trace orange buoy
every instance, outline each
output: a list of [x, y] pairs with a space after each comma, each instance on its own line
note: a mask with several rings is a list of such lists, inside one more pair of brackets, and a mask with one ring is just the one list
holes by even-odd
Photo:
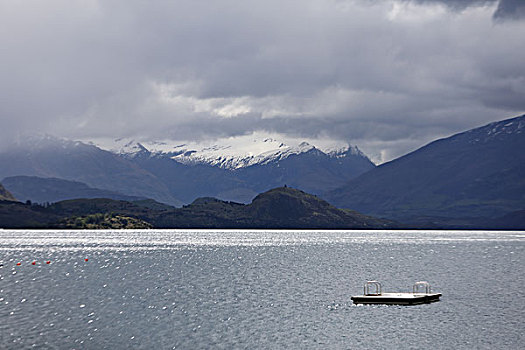
[[88, 258], [85, 258], [86, 263], [88, 260]]
[[30, 264], [35, 265], [36, 265], [36, 261], [34, 261]]
[[51, 262], [50, 261], [46, 261], [46, 264], [50, 264]]
[[15, 265], [20, 266], [22, 264], [19, 262]]

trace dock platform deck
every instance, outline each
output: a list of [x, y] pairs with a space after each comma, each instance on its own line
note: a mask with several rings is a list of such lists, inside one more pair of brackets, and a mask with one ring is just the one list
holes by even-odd
[[[415, 282], [412, 293], [383, 293], [381, 284], [376, 281], [367, 281], [364, 287], [364, 295], [352, 296], [351, 299], [355, 304], [380, 304], [403, 305], [413, 305], [430, 303], [439, 301], [439, 298], [443, 295], [440, 293], [432, 293], [429, 282]], [[419, 292], [421, 286], [425, 288], [425, 292]], [[371, 291], [371, 287], [375, 287], [375, 290]]]

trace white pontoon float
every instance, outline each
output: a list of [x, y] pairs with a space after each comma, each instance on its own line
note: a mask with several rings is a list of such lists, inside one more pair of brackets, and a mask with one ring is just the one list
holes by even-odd
[[[364, 295], [356, 296], [352, 296], [351, 299], [356, 304], [385, 304], [408, 305], [412, 305], [428, 303], [439, 301], [441, 293], [432, 293], [430, 284], [424, 281], [416, 282], [413, 287], [412, 293], [383, 293], [381, 283], [377, 281], [367, 281], [364, 286]], [[422, 290], [424, 287], [424, 293]]]

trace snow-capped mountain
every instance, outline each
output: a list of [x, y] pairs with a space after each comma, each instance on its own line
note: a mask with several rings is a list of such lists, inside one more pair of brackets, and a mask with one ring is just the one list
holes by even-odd
[[167, 156], [180, 163], [187, 165], [205, 164], [231, 170], [257, 165], [263, 165], [281, 161], [291, 156], [314, 151], [320, 152], [329, 157], [342, 158], [350, 155], [367, 159], [369, 158], [355, 146], [351, 146], [346, 143], [321, 140], [315, 140], [316, 146], [309, 142], [298, 139], [289, 139], [282, 141], [271, 135], [253, 134], [239, 137], [222, 139], [211, 142], [180, 142], [167, 140], [157, 141], [137, 141], [133, 139], [99, 140], [92, 142], [98, 146], [111, 152], [131, 158], [141, 154], [147, 153], [153, 156]]
[[256, 194], [285, 184], [315, 194], [321, 194], [374, 167], [373, 163], [355, 147], [331, 142], [307, 142], [292, 139], [282, 140], [270, 135], [253, 134], [237, 138], [229, 138], [206, 143], [202, 142], [184, 143], [165, 140], [151, 142], [129, 139], [81, 141], [73, 141], [46, 135], [25, 136], [11, 150], [0, 153], [0, 178], [23, 175], [83, 182], [92, 187], [119, 192], [123, 194], [151, 198], [170, 204], [190, 203], [196, 198], [205, 196], [240, 202], [250, 202]]
[[154, 141], [127, 139], [107, 140], [93, 140], [93, 144], [131, 161], [160, 179], [171, 189], [170, 193], [188, 204], [198, 197], [206, 196], [240, 202], [250, 202], [254, 195], [285, 184], [318, 195], [342, 185], [347, 181], [371, 169], [375, 166], [358, 148], [344, 143], [318, 139], [312, 140], [295, 139], [279, 135], [262, 133], [253, 134], [204, 142], [184, 142], [169, 140], [158, 140]]
[[278, 147], [272, 149], [266, 150], [258, 154], [254, 152], [246, 152], [238, 154], [233, 154], [227, 151], [232, 148], [229, 146], [222, 146], [202, 148], [198, 150], [194, 149], [185, 149], [179, 154], [172, 156], [172, 159], [184, 164], [207, 164], [220, 167], [226, 169], [237, 169], [257, 165], [264, 165], [281, 161], [293, 155], [297, 155], [313, 151], [321, 152], [330, 157], [337, 158], [345, 157], [349, 153], [357, 156], [366, 157], [356, 146], [344, 146], [338, 149], [324, 151], [307, 142], [302, 142], [296, 146], [289, 146], [281, 142], [274, 142], [274, 140], [262, 141], [267, 142]]
[[498, 122], [494, 122], [482, 127], [473, 129], [465, 132], [459, 135], [464, 135], [469, 138], [468, 142], [472, 144], [479, 143], [484, 143], [499, 139], [504, 138], [508, 135], [515, 134], [520, 134], [525, 132], [525, 120], [524, 116], [520, 117]]

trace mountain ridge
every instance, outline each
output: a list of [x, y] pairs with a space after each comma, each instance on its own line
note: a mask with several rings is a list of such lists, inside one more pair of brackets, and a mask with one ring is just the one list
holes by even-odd
[[[172, 194], [187, 204], [197, 197], [210, 196], [229, 201], [248, 203], [259, 193], [286, 184], [314, 194], [321, 194], [337, 187], [349, 179], [369, 170], [375, 166], [357, 147], [343, 147], [327, 153], [306, 142], [302, 142], [296, 147], [289, 147], [273, 139], [264, 139], [262, 143], [269, 142], [271, 148], [278, 146], [277, 150], [273, 149], [254, 156], [242, 157], [242, 166], [223, 166], [233, 159], [221, 155], [217, 161], [202, 161], [196, 156], [187, 156], [187, 152], [193, 153], [195, 151], [180, 150], [184, 145], [172, 147], [163, 142], [161, 151], [150, 150], [141, 143], [126, 140], [119, 151], [115, 151], [162, 180], [170, 189]], [[229, 146], [213, 146], [213, 152], [231, 147]], [[191, 160], [181, 161], [185, 157]], [[179, 153], [172, 151], [179, 148]]]
[[126, 195], [150, 198], [166, 203], [176, 205], [181, 205], [180, 201], [171, 194], [165, 184], [154, 175], [130, 161], [110, 152], [102, 150], [95, 146], [86, 144], [82, 142], [62, 139], [47, 135], [38, 135], [27, 137], [11, 147], [0, 152], [0, 179], [13, 176], [34, 176], [46, 178], [57, 178], [72, 181], [79, 181], [95, 188], [126, 193]]
[[[397, 223], [375, 218], [350, 211], [340, 210], [319, 198], [296, 189], [281, 187], [260, 194], [248, 205], [232, 202], [223, 201], [213, 198], [201, 198], [181, 208], [174, 208], [160, 205], [156, 207], [150, 203], [120, 201], [108, 199], [82, 199], [61, 201], [45, 207], [38, 205], [13, 202], [0, 202], [0, 227], [7, 228], [86, 228], [89, 223], [91, 228], [103, 228], [120, 227], [127, 224], [140, 227], [167, 228], [223, 228], [310, 229], [347, 229], [388, 228], [397, 227]], [[100, 227], [93, 226], [99, 221]]]
[[473, 217], [494, 218], [525, 207], [525, 152], [525, 115], [495, 122], [441, 139], [432, 142], [411, 153], [384, 164], [350, 181], [344, 186], [326, 195], [326, 199], [340, 207], [348, 207], [372, 215], [403, 220], [418, 216]]
[[91, 187], [82, 182], [66, 180], [57, 178], [44, 178], [33, 176], [14, 176], [2, 179], [2, 185], [23, 202], [29, 200], [35, 203], [52, 203], [69, 199], [88, 198], [106, 198], [118, 200], [124, 200], [133, 201], [147, 199], [144, 197], [126, 195], [113, 191], [100, 189]]
[[125, 194], [131, 196], [151, 198], [164, 203], [177, 206], [189, 203], [197, 197], [210, 196], [229, 201], [248, 203], [259, 193], [286, 184], [316, 194], [321, 194], [342, 184], [347, 180], [376, 166], [356, 148], [345, 148], [328, 154], [307, 143], [300, 143], [298, 148], [291, 148], [273, 139], [266, 139], [254, 143], [256, 149], [274, 149], [276, 145], [281, 150], [261, 156], [262, 161], [238, 168], [227, 168], [201, 162], [189, 163], [182, 163], [173, 158], [185, 145], [173, 145], [156, 141], [159, 151], [150, 151], [145, 145], [124, 140], [120, 140], [124, 149], [116, 153], [101, 149], [93, 143], [61, 139], [46, 135], [22, 138], [16, 146], [0, 152], [0, 179], [15, 176], [33, 176], [83, 182], [91, 187]]
[[95, 145], [116, 154], [131, 158], [148, 153], [154, 156], [167, 156], [183, 164], [190, 165], [204, 164], [231, 170], [283, 160], [290, 156], [308, 152], [315, 149], [329, 157], [340, 157], [350, 156], [363, 157], [372, 163], [368, 157], [356, 146], [340, 143], [334, 143], [320, 148], [307, 141], [296, 141], [291, 145], [271, 137], [262, 137], [258, 136], [251, 139], [244, 138], [244, 144], [240, 145], [230, 140], [219, 142], [215, 144], [186, 144], [168, 140], [144, 142], [131, 139], [116, 139], [112, 142], [110, 141], [90, 142]]

